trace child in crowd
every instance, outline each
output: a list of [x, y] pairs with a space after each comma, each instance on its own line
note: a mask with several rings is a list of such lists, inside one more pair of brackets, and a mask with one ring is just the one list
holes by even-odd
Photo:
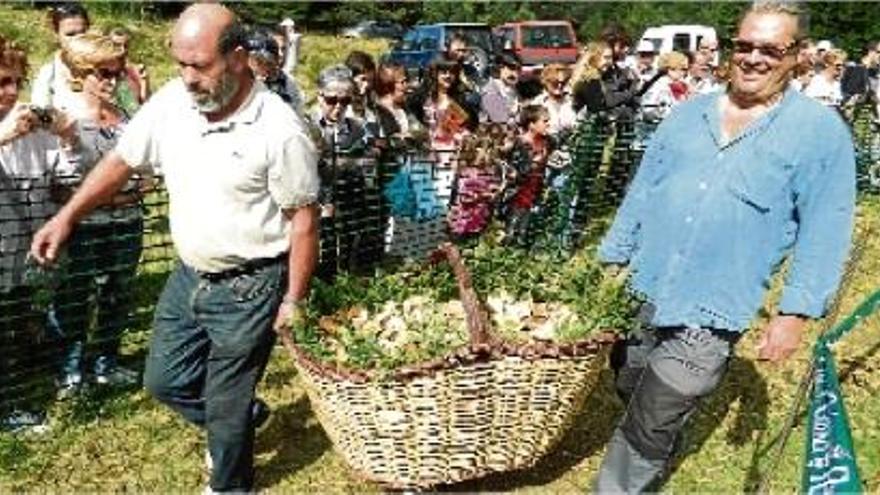
[[522, 134], [512, 151], [511, 164], [516, 173], [514, 184], [515, 191], [506, 208], [508, 242], [525, 245], [530, 237], [529, 230], [532, 212], [536, 210], [544, 185], [544, 177], [547, 160], [553, 150], [553, 141], [550, 137], [550, 113], [546, 107], [537, 105], [528, 105], [522, 109], [520, 129]]
[[498, 124], [481, 124], [475, 133], [465, 137], [458, 155], [456, 177], [455, 195], [451, 205], [448, 219], [450, 232], [456, 237], [463, 238], [477, 236], [483, 232], [491, 220], [494, 204], [500, 189], [500, 170], [502, 159], [499, 137], [503, 138], [505, 126]]

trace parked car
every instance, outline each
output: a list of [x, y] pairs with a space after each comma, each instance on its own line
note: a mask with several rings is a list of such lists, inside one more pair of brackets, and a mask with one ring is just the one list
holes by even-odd
[[[712, 39], [717, 40], [717, 34], [713, 27], [699, 25], [664, 25], [656, 27], [650, 27], [646, 29], [640, 40], [649, 42], [654, 46], [655, 52], [661, 54], [673, 51], [685, 53], [696, 51], [702, 39]], [[717, 51], [714, 62], [716, 65], [719, 61]]]
[[385, 38], [396, 39], [401, 37], [405, 30], [401, 25], [390, 21], [382, 20], [366, 20], [360, 22], [353, 26], [344, 29], [340, 32], [343, 37], [354, 38]]
[[577, 60], [579, 53], [578, 44], [574, 28], [569, 21], [559, 20], [544, 20], [542, 21], [527, 21], [506, 23], [495, 28], [494, 32], [505, 50], [512, 51], [520, 60], [523, 65], [524, 73], [528, 76], [536, 73], [547, 64], [553, 63], [574, 64]]
[[494, 62], [493, 58], [497, 50], [496, 44], [491, 29], [487, 24], [479, 23], [440, 23], [428, 25], [418, 25], [413, 27], [404, 34], [402, 38], [385, 57], [387, 61], [398, 63], [408, 68], [426, 68], [428, 64], [445, 51], [448, 41], [454, 33], [463, 35], [468, 41], [470, 52], [468, 59], [468, 63], [474, 66], [482, 77], [486, 76]]

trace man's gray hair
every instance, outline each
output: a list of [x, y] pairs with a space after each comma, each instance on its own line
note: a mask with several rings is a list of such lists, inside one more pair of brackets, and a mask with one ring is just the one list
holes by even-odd
[[809, 15], [805, 8], [801, 6], [802, 2], [798, 1], [772, 0], [756, 0], [744, 14], [742, 19], [751, 14], [779, 14], [793, 16], [796, 20], [796, 26], [795, 41], [800, 41], [804, 39], [808, 36], [809, 26]]
[[323, 91], [331, 86], [346, 86], [348, 90], [353, 89], [354, 84], [352, 71], [346, 66], [342, 64], [336, 64], [325, 68], [319, 74], [317, 84], [319, 91]]

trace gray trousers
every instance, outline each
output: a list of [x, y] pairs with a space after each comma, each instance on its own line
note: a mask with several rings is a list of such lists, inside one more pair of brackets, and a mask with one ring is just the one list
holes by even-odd
[[651, 490], [653, 485], [661, 478], [673, 456], [678, 435], [702, 398], [716, 389], [725, 373], [738, 334], [699, 328], [650, 328], [638, 332], [628, 339], [619, 363], [616, 386], [627, 407], [623, 417], [613, 433], [593, 488], [596, 493], [641, 493]]

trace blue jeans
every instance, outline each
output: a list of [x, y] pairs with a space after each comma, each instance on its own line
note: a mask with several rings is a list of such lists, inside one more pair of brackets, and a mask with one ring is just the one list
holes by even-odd
[[[142, 249], [143, 221], [139, 218], [131, 221], [102, 224], [80, 224], [73, 233], [68, 247], [69, 265], [53, 301], [54, 321], [49, 325], [64, 338], [61, 372], [66, 375], [83, 373], [84, 344], [88, 340], [95, 357], [93, 370], [97, 375], [111, 371], [115, 366], [123, 333], [129, 323], [134, 279]], [[93, 308], [96, 313], [95, 329], [88, 338], [92, 312]]]
[[179, 413], [190, 422], [206, 429], [208, 446], [214, 465], [210, 485], [214, 491], [243, 491], [251, 489], [253, 482], [254, 427], [250, 418], [255, 389], [268, 361], [275, 336], [272, 327], [286, 284], [286, 260], [279, 261], [249, 273], [211, 281], [183, 263], [178, 263], [168, 280], [157, 304], [153, 330], [144, 378], [145, 387], [152, 395]]
[[35, 290], [27, 286], [19, 286], [6, 291], [0, 290], [0, 418], [15, 408], [25, 408], [33, 410], [43, 410], [50, 395], [47, 391], [57, 356], [58, 341], [52, 339], [52, 335], [44, 335], [40, 320], [42, 315], [33, 307], [32, 302], [35, 297]]

